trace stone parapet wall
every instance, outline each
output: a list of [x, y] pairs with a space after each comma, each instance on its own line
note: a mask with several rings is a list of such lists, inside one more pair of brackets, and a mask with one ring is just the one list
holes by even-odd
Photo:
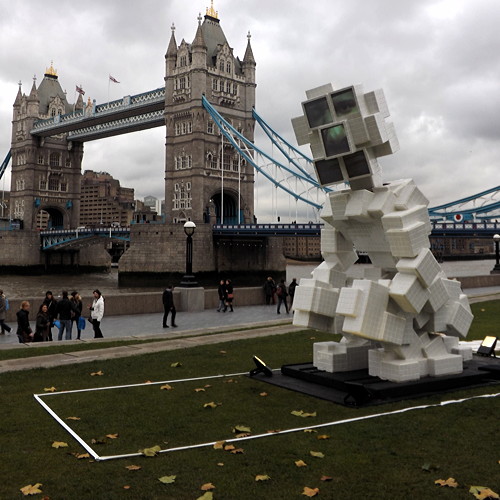
[[38, 231], [23, 230], [19, 231], [0, 231], [0, 266], [12, 267], [37, 266], [43, 264], [42, 255], [40, 248], [40, 239]]

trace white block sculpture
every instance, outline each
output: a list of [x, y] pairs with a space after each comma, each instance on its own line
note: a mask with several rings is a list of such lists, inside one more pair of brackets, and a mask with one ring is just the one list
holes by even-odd
[[[319, 369], [331, 372], [347, 371], [368, 368], [369, 374], [395, 382], [415, 380], [425, 376], [438, 376], [461, 373], [464, 360], [472, 359], [471, 349], [458, 344], [458, 337], [465, 337], [473, 318], [468, 301], [457, 281], [448, 280], [429, 248], [430, 222], [427, 211], [428, 201], [412, 180], [400, 180], [383, 184], [377, 158], [397, 151], [399, 146], [393, 125], [385, 120], [390, 115], [382, 89], [364, 94], [362, 86], [352, 86], [337, 91], [329, 84], [306, 92], [307, 100], [302, 103], [304, 115], [293, 119], [292, 123], [299, 145], [310, 143], [317, 175], [321, 186], [345, 183], [346, 188], [328, 193], [322, 216], [325, 225], [321, 237], [321, 250], [324, 261], [312, 272], [312, 279], [302, 279], [294, 297], [294, 324], [344, 334], [341, 342], [323, 342], [314, 344], [313, 363]], [[349, 270], [357, 259], [356, 250], [367, 253], [376, 270], [369, 275], [353, 279]]]

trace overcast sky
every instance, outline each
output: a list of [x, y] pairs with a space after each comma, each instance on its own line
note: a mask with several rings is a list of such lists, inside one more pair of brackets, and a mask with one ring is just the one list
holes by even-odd
[[[434, 206], [500, 185], [500, 57], [500, 2], [495, 0], [316, 0], [309, 2], [294, 0], [214, 0], [222, 28], [235, 55], [243, 59], [249, 30], [257, 68], [257, 111], [284, 137], [294, 143], [290, 119], [300, 114], [306, 90], [330, 82], [337, 88], [363, 83], [366, 92], [383, 87], [402, 149], [393, 156], [380, 159], [386, 181], [412, 177]], [[29, 94], [35, 74], [38, 86], [52, 60], [70, 103], [75, 101], [75, 85], [81, 85], [88, 96], [100, 103], [108, 101], [108, 74], [122, 83], [110, 85], [110, 100], [164, 86], [164, 58], [174, 22], [176, 41], [192, 42], [196, 31], [198, 12], [204, 14], [210, 0], [117, 0], [74, 2], [55, 0], [0, 0], [0, 161], [10, 149], [12, 109], [20, 80], [23, 93]], [[152, 130], [86, 143], [83, 168], [108, 171], [125, 186], [135, 188], [136, 199], [150, 194], [164, 198], [164, 127]], [[265, 187], [258, 187], [256, 213], [262, 219], [269, 211]], [[10, 190], [9, 173], [4, 188]]]

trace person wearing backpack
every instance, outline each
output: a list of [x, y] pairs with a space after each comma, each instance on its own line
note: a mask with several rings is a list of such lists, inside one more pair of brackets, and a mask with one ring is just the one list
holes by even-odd
[[5, 334], [5, 332], [10, 333], [11, 331], [11, 327], [7, 324], [5, 322], [6, 315], [6, 311], [9, 309], [9, 305], [8, 300], [5, 296], [2, 289], [1, 291], [0, 289], [0, 325], [1, 329], [0, 334]]
[[284, 303], [287, 315], [289, 312], [289, 310], [287, 302], [287, 296], [288, 296], [286, 284], [284, 279], [281, 279], [281, 280], [276, 290], [276, 294], [278, 298], [277, 313], [278, 314], [280, 314], [280, 308], [282, 303]]

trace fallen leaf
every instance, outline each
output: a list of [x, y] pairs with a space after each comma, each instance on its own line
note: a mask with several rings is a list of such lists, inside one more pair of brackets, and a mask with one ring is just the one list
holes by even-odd
[[261, 397], [267, 397], [268, 395], [268, 393], [267, 392], [263, 392], [259, 394]]
[[235, 446], [231, 444], [227, 445], [224, 446], [224, 451], [231, 451], [235, 449]]
[[114, 434], [107, 434], [106, 437], [110, 439], [117, 439], [119, 435], [118, 433]]
[[456, 488], [458, 485], [454, 478], [451, 477], [446, 480], [439, 479], [435, 481], [435, 484], [437, 484], [443, 487], [444, 486], [446, 486]]
[[160, 386], [161, 391], [162, 390], [171, 390], [174, 388], [171, 385], [167, 384]]
[[47, 392], [56, 392], [57, 390], [56, 388], [52, 386], [53, 387], [48, 388], [44, 388], [44, 391]]
[[271, 479], [270, 476], [266, 475], [256, 475], [255, 480], [256, 481], [266, 481]]
[[158, 478], [159, 481], [165, 484], [171, 484], [175, 482], [176, 476], [177, 475], [172, 475], [170, 476], [165, 476]]
[[43, 483], [37, 483], [34, 485], [28, 485], [20, 489], [20, 490], [25, 496], [38, 494], [43, 492], [38, 488], [43, 485], [41, 484]]
[[213, 446], [214, 449], [223, 449], [224, 445], [225, 445], [225, 441], [220, 441], [216, 442]]
[[245, 426], [241, 425], [236, 425], [232, 430], [233, 433], [250, 433], [252, 432], [250, 427]]
[[213, 493], [210, 491], [206, 492], [202, 496], [197, 498], [196, 500], [213, 500]]
[[216, 408], [218, 405], [214, 402], [209, 402], [211, 403], [206, 403], [202, 406], [205, 408]]
[[104, 371], [103, 373], [100, 369], [98, 372], [94, 372], [89, 375], [94, 376], [100, 376], [104, 375]]
[[317, 438], [319, 440], [325, 440], [330, 439], [330, 436], [328, 435], [318, 435]]
[[313, 497], [318, 495], [319, 493], [319, 488], [315, 488], [313, 489], [308, 487], [304, 487], [304, 489], [302, 495], [308, 496], [309, 497]]
[[124, 488], [123, 489], [127, 490], [131, 488], [131, 486], [130, 485], [126, 485], [122, 487]]
[[230, 453], [235, 454], [243, 454], [244, 452], [245, 451], [241, 448], [236, 448], [238, 449], [235, 449], [231, 451], [230, 452]]
[[435, 471], [439, 470], [439, 466], [433, 465], [429, 463], [425, 463], [422, 467], [422, 471], [423, 470], [427, 472]]
[[322, 452], [310, 451], [310, 455], [317, 458], [324, 458], [324, 454]]
[[160, 450], [161, 452], [161, 447], [157, 445], [150, 448], [142, 449], [144, 450], [139, 450], [139, 452], [148, 457], [153, 457], [157, 455]]
[[224, 463], [220, 462], [216, 464], [218, 465], [216, 466], [223, 467], [224, 465]]
[[228, 353], [224, 350], [220, 350], [220, 352], [219, 350], [220, 354], [226, 354]]
[[209, 384], [207, 384], [203, 387], [206, 388], [208, 388], [213, 387]]
[[152, 381], [150, 380], [148, 380], [143, 383], [147, 384], [152, 384]]
[[64, 442], [58, 442], [56, 441], [52, 443], [52, 447], [55, 448], [69, 447], [68, 446], [68, 444]]
[[134, 471], [139, 470], [143, 467], [136, 465], [131, 465], [124, 467], [130, 471]]
[[267, 430], [266, 433], [276, 433], [281, 432], [281, 429], [277, 429], [273, 430]]
[[101, 445], [106, 444], [106, 439], [104, 438], [92, 438], [91, 440], [91, 444], [97, 444]]
[[253, 435], [250, 433], [238, 433], [240, 434], [235, 434], [235, 438], [242, 438], [247, 437]]
[[307, 464], [302, 460], [297, 460], [296, 462], [295, 460], [295, 465], [298, 467], [307, 467]]
[[304, 431], [302, 432], [307, 433], [317, 433], [317, 431], [313, 429], [304, 429]]
[[211, 483], [206, 483], [202, 485], [200, 489], [203, 491], [209, 491], [215, 489], [215, 486]]
[[179, 362], [175, 362], [170, 365], [172, 367], [180, 367], [183, 365]]
[[469, 492], [475, 496], [478, 500], [497, 499], [499, 499], [500, 497], [497, 493], [491, 490], [490, 488], [482, 486], [471, 486], [469, 490]]
[[67, 417], [66, 420], [76, 420], [74, 421], [82, 420], [80, 418], [72, 416], [73, 417]]
[[76, 457], [78, 459], [85, 459], [90, 458], [90, 457], [89, 453], [72, 453], [72, 455]]
[[320, 480], [326, 482], [334, 480], [332, 479], [334, 478], [329, 476], [323, 475], [320, 479]]
[[197, 388], [196, 387], [195, 392], [206, 392], [204, 388]]
[[316, 417], [317, 415], [317, 413], [315, 412], [309, 413], [302, 411], [304, 410], [298, 410], [300, 411], [294, 410], [296, 411], [292, 411], [291, 414], [297, 416], [305, 418], [310, 417]]

